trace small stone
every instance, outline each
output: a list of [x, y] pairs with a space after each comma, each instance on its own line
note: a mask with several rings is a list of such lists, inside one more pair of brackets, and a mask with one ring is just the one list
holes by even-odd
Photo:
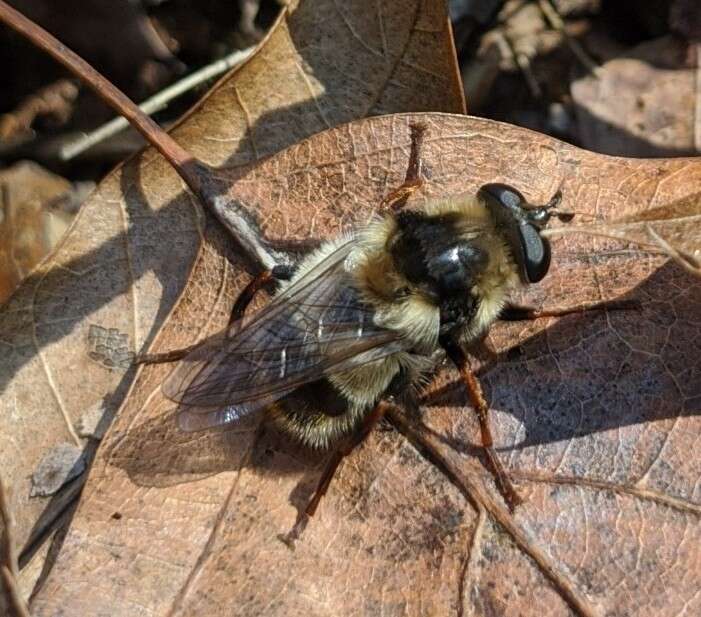
[[79, 436], [83, 438], [91, 438], [101, 440], [104, 436], [107, 427], [109, 423], [107, 416], [108, 410], [103, 401], [100, 401], [86, 410], [78, 419], [74, 425]]
[[83, 473], [86, 466], [82, 449], [75, 445], [63, 442], [53, 447], [42, 459], [32, 476], [32, 489], [29, 496], [50, 496], [58, 492], [60, 488], [73, 479]]

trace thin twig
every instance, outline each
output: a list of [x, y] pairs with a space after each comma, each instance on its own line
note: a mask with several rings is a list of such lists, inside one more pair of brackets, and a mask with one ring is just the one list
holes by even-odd
[[623, 232], [605, 231], [583, 227], [573, 226], [563, 226], [542, 230], [541, 233], [542, 237], [550, 238], [558, 236], [579, 234], [615, 240], [622, 242], [631, 243], [635, 244], [648, 251], [661, 253], [665, 251], [660, 251], [659, 246], [653, 243], [634, 239], [626, 236]]
[[[85, 61], [48, 33], [1, 0], [0, 1], [0, 20], [24, 36], [39, 48], [45, 51], [91, 88], [118, 113], [124, 116], [172, 166], [198, 199], [227, 229], [251, 263], [261, 269], [270, 269], [286, 261], [286, 256], [275, 252], [268, 248], [245, 212], [227, 196], [230, 181], [225, 172], [220, 175], [211, 167], [192, 155], [180, 145], [123, 93]], [[284, 20], [287, 14], [284, 10], [278, 20]]]
[[672, 259], [679, 265], [687, 271], [696, 276], [701, 278], [701, 262], [694, 256], [675, 248], [657, 233], [652, 226], [648, 224], [646, 230], [650, 236], [663, 250]]
[[5, 532], [3, 552], [0, 556], [0, 573], [6, 592], [10, 607], [18, 617], [30, 617], [29, 611], [25, 601], [20, 592], [18, 584], [19, 570], [14, 534], [14, 522], [6, 490], [1, 476], [0, 479], [0, 516]]
[[502, 31], [497, 31], [496, 38], [500, 50], [508, 59], [512, 59], [523, 75], [532, 96], [537, 99], [542, 98], [542, 90], [533, 72], [528, 55], [522, 52], [516, 51], [513, 43], [509, 37]]
[[564, 21], [549, 0], [538, 0], [539, 6], [545, 17], [553, 28], [562, 34], [568, 46], [572, 52], [585, 68], [596, 76], [600, 78], [601, 68], [587, 53], [578, 41], [567, 32]]
[[[143, 113], [150, 115], [159, 111], [167, 106], [169, 102], [200, 85], [214, 78], [246, 60], [255, 48], [250, 47], [243, 50], [238, 50], [219, 60], [206, 66], [171, 85], [143, 102], [139, 107]], [[59, 151], [60, 160], [68, 161], [99, 143], [119, 133], [129, 126], [129, 121], [120, 116], [101, 126], [95, 130], [80, 138], [63, 146]]]
[[696, 276], [701, 278], [701, 260], [695, 256], [674, 247], [655, 231], [651, 224], [646, 224], [645, 229], [653, 242], [648, 242], [629, 237], [622, 232], [607, 232], [579, 227], [558, 227], [541, 231], [543, 236], [550, 237], [573, 234], [580, 234], [604, 238], [637, 245], [647, 253], [666, 255], [687, 271]]

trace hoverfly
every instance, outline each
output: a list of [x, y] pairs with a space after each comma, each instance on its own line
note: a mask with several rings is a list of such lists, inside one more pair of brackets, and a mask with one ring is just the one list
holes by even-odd
[[[421, 147], [425, 126], [411, 125], [412, 147], [406, 182], [383, 201], [387, 214], [343, 236], [324, 243], [294, 267], [277, 266], [253, 279], [237, 300], [228, 328], [178, 356], [180, 362], [162, 386], [165, 395], [180, 405], [178, 418], [181, 429], [193, 431], [234, 423], [261, 411], [285, 432], [311, 448], [336, 448], [305, 511], [287, 538], [297, 538], [317, 507], [343, 457], [359, 444], [383, 415], [392, 395], [425, 381], [446, 354], [457, 366], [479, 419], [484, 449], [500, 490], [511, 509], [521, 501], [493, 450], [487, 405], [475, 375], [470, 370], [466, 348], [480, 339], [497, 319], [525, 319], [569, 313], [574, 310], [541, 312], [507, 304], [511, 290], [540, 281], [548, 272], [551, 256], [549, 241], [539, 233], [553, 216], [569, 221], [572, 215], [558, 211], [559, 192], [544, 206], [531, 206], [517, 189], [501, 184], [485, 184], [473, 195], [430, 202], [415, 208], [405, 208], [409, 197], [421, 184]], [[260, 288], [273, 279], [280, 285], [269, 305], [248, 316], [244, 308]], [[173, 353], [142, 357], [140, 362], [173, 361]]]

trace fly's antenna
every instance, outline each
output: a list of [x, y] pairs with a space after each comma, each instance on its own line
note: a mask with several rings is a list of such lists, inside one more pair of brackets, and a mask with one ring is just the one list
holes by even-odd
[[571, 222], [575, 217], [583, 222], [588, 223], [597, 222], [597, 217], [589, 213], [573, 210], [560, 210], [559, 207], [562, 201], [563, 192], [562, 182], [548, 202], [542, 206], [535, 206], [534, 210], [540, 210], [547, 213], [547, 218], [553, 217], [557, 218], [560, 222], [567, 223]]

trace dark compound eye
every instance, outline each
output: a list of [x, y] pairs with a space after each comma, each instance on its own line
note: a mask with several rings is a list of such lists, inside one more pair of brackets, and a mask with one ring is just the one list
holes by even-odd
[[518, 226], [520, 244], [523, 250], [522, 263], [520, 264], [525, 271], [527, 283], [536, 283], [543, 279], [548, 272], [551, 260], [551, 251], [549, 242], [540, 236], [539, 231], [535, 226], [528, 224]]
[[522, 206], [526, 201], [522, 194], [516, 189], [507, 185], [499, 183], [490, 183], [482, 186], [479, 190], [480, 193], [485, 193], [501, 204], [506, 209], [511, 211], [515, 214], [523, 216], [523, 210]]
[[521, 279], [526, 283], [534, 283], [540, 281], [547, 273], [550, 265], [551, 253], [548, 241], [540, 236], [539, 230], [545, 225], [550, 217], [548, 207], [528, 208], [526, 200], [519, 191], [507, 185], [494, 183], [482, 186], [478, 193], [485, 203], [499, 230], [510, 246], [512, 254], [519, 267]]

